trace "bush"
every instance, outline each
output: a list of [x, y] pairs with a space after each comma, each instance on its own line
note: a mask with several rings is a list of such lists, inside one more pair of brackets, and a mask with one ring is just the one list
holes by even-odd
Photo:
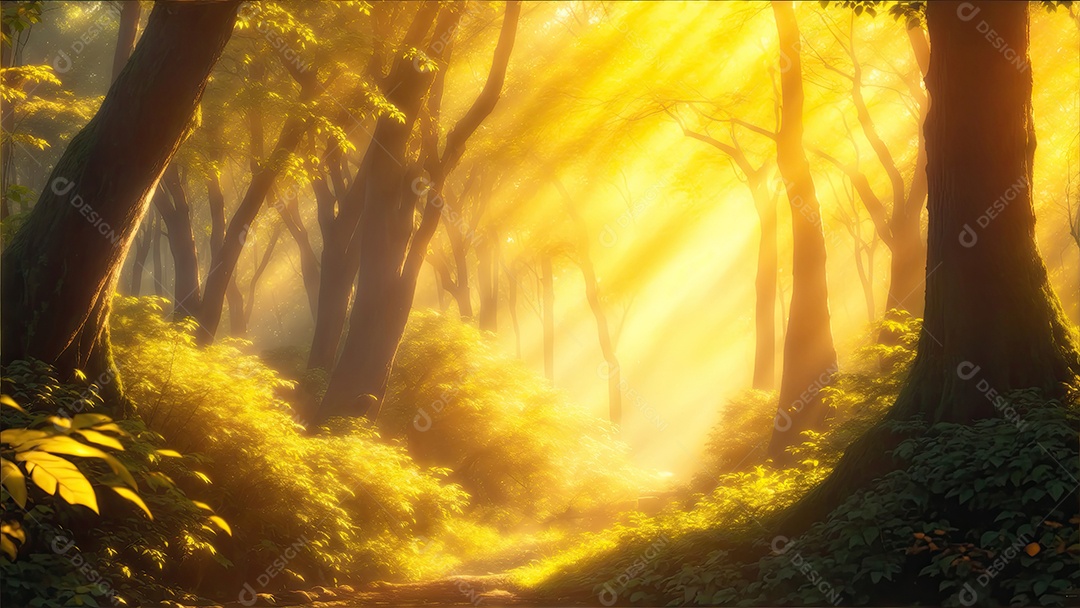
[[[131, 603], [164, 599], [195, 600], [181, 588], [192, 580], [193, 565], [210, 558], [221, 559], [214, 546], [229, 526], [206, 505], [190, 499], [179, 485], [188, 482], [205, 485], [191, 466], [194, 462], [164, 448], [161, 438], [137, 421], [113, 422], [95, 410], [103, 408], [96, 383], [60, 383], [51, 367], [36, 361], [15, 361], [4, 369], [4, 389], [19, 407], [4, 407], [1, 415], [5, 460], [3, 490], [0, 494], [6, 554], [0, 561], [0, 593], [5, 604], [33, 606], [97, 605], [114, 599]], [[36, 467], [27, 479], [17, 469], [32, 462]], [[38, 458], [26, 458], [32, 452], [46, 452]]]
[[225, 339], [206, 349], [195, 347], [191, 325], [171, 323], [162, 316], [163, 301], [155, 298], [117, 298], [113, 311], [112, 332], [117, 361], [128, 393], [148, 426], [162, 435], [177, 449], [205, 460], [207, 474], [215, 481], [209, 501], [231, 522], [234, 535], [225, 555], [239, 567], [228, 574], [218, 571], [222, 591], [234, 595], [245, 580], [252, 585], [280, 558], [287, 562], [267, 587], [328, 582], [345, 577], [353, 583], [386, 577], [418, 577], [447, 566], [440, 556], [421, 554], [416, 537], [437, 537], [467, 502], [467, 495], [456, 485], [446, 482], [447, 469], [418, 467], [401, 446], [381, 440], [377, 431], [359, 420], [340, 420], [317, 435], [306, 435], [280, 394], [290, 386], [257, 357], [244, 354], [245, 342]]
[[615, 427], [573, 405], [542, 378], [516, 361], [500, 354], [472, 326], [433, 312], [413, 313], [399, 350], [378, 425], [386, 436], [404, 439], [417, 463], [451, 469], [450, 479], [463, 487], [472, 497], [469, 516], [507, 529], [523, 524], [566, 523], [592, 516], [605, 521], [622, 507], [632, 507], [647, 477], [629, 462], [627, 446], [617, 441]]

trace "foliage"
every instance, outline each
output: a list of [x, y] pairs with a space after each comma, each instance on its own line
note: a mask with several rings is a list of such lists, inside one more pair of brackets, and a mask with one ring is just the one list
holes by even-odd
[[438, 468], [423, 469], [412, 462], [404, 448], [381, 440], [377, 431], [360, 420], [340, 420], [308, 436], [280, 395], [290, 385], [255, 356], [244, 354], [248, 343], [227, 339], [205, 349], [195, 347], [191, 323], [171, 323], [161, 315], [165, 301], [156, 298], [117, 298], [111, 325], [118, 363], [128, 392], [145, 422], [181, 451], [199, 454], [214, 482], [210, 498], [230, 522], [235, 536], [226, 556], [240, 567], [258, 575], [293, 547], [299, 547], [274, 581], [274, 586], [341, 578], [353, 581], [395, 576], [419, 576], [445, 564], [439, 556], [420, 553], [415, 537], [438, 537], [469, 499], [459, 486], [444, 481], [448, 471]]
[[[17, 551], [7, 551], [10, 538], [4, 540], [6, 559], [0, 560], [3, 582], [0, 587], [5, 603], [34, 606], [97, 605], [103, 600], [118, 601], [190, 597], [177, 587], [191, 558], [215, 554], [216, 536], [229, 526], [206, 505], [190, 499], [178, 485], [199, 478], [176, 452], [161, 448], [162, 439], [137, 421], [112, 421], [94, 410], [102, 405], [99, 393], [101, 378], [92, 383], [68, 384], [59, 382], [50, 367], [38, 361], [14, 361], [5, 368], [4, 384], [21, 406], [3, 409], [4, 477], [2, 499], [4, 535], [21, 541]], [[25, 464], [35, 485], [28, 487], [21, 466]], [[78, 504], [102, 515], [93, 517], [88, 511], [70, 506]], [[80, 456], [79, 467], [68, 460], [68, 456]], [[112, 492], [98, 493], [96, 488], [110, 488]]]
[[1080, 551], [1076, 505], [1065, 500], [1075, 488], [1070, 481], [1079, 477], [1076, 426], [1080, 418], [1075, 394], [1067, 405], [1040, 397], [1035, 390], [1010, 393], [1010, 405], [1023, 413], [1020, 422], [998, 419], [981, 420], [971, 425], [937, 424], [920, 436], [903, 442], [893, 455], [908, 464], [858, 493], [779, 554], [762, 559], [760, 579], [738, 593], [746, 598], [758, 594], [758, 603], [809, 604], [834, 603], [800, 570], [804, 562], [848, 602], [863, 605], [882, 595], [882, 585], [888, 585], [891, 602], [946, 605], [1064, 605], [1063, 591], [1080, 585], [1080, 571], [1075, 568]]
[[386, 401], [380, 416], [380, 427], [388, 436], [403, 438], [418, 463], [452, 469], [450, 479], [460, 484], [473, 497], [470, 512], [475, 518], [508, 527], [524, 523], [561, 523], [594, 515], [617, 504], [632, 505], [646, 479], [640, 470], [630, 464], [626, 447], [615, 439], [614, 427], [572, 405], [543, 379], [517, 361], [500, 354], [473, 326], [432, 311], [413, 313], [398, 353]]

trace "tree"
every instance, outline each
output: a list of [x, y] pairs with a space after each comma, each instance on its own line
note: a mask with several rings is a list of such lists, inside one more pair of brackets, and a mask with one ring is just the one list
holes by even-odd
[[[851, 82], [851, 97], [862, 132], [889, 179], [891, 204], [886, 207], [857, 163], [847, 164], [815, 148], [815, 153], [834, 164], [847, 176], [873, 221], [877, 235], [891, 252], [890, 279], [886, 310], [902, 310], [917, 316], [922, 313], [923, 279], [926, 255], [921, 234], [921, 217], [927, 194], [925, 141], [923, 130], [930, 100], [919, 85], [919, 79], [911, 75], [902, 75], [915, 105], [914, 113], [919, 125], [918, 148], [910, 183], [906, 183], [902, 171], [895, 158], [879, 134], [877, 125], [871, 116], [863, 94], [864, 87], [863, 66], [856, 53], [853, 28], [845, 41], [830, 25], [830, 30], [847, 54], [852, 64], [851, 73], [823, 61], [824, 66]], [[929, 51], [924, 32], [917, 18], [907, 23], [907, 35], [918, 67], [925, 78]]]
[[[379, 145], [369, 147], [360, 170], [365, 174], [355, 179], [347, 197], [359, 195], [357, 184], [361, 184], [364, 199], [360, 259], [355, 299], [350, 318], [350, 327], [322, 402], [314, 418], [316, 422], [338, 415], [377, 417], [396, 350], [408, 317], [418, 276], [442, 213], [442, 192], [447, 179], [464, 154], [467, 141], [494, 108], [500, 95], [515, 37], [520, 7], [518, 2], [507, 2], [500, 34], [486, 83], [462, 118], [448, 131], [442, 151], [437, 150], [440, 106], [445, 68], [434, 75], [416, 68], [407, 52], [396, 56], [388, 81], [401, 83], [386, 96], [404, 115], [405, 121], [380, 117], [373, 138]], [[428, 97], [423, 163], [415, 163], [407, 157], [407, 145], [426, 93]], [[461, 17], [459, 5], [449, 5], [441, 11], [431, 40], [452, 36]], [[427, 33], [435, 16], [430, 4], [425, 4], [410, 29]], [[445, 67], [451, 44], [444, 43], [436, 47], [433, 59]], [[418, 226], [414, 226], [415, 209], [422, 196], [426, 200]]]
[[[93, 377], [112, 371], [108, 338], [108, 313], [123, 262], [139, 224], [148, 207], [150, 193], [188, 129], [210, 73], [231, 34], [239, 1], [211, 3], [159, 2], [152, 11], [145, 34], [91, 121], [72, 141], [50, 175], [47, 187], [4, 254], [0, 282], [7, 297], [2, 317], [2, 362], [34, 357], [54, 365], [61, 376], [70, 376], [77, 368]], [[118, 381], [105, 386], [106, 394], [121, 395]]]
[[112, 69], [112, 81], [114, 82], [128, 60], [135, 46], [141, 14], [141, 3], [137, 1], [121, 2], [120, 13], [120, 19]]
[[831, 334], [826, 275], [826, 252], [819, 207], [813, 180], [803, 146], [803, 92], [799, 32], [791, 2], [772, 1], [777, 26], [781, 56], [790, 64], [781, 73], [781, 122], [777, 137], [777, 166], [784, 180], [792, 215], [793, 235], [792, 297], [784, 346], [784, 366], [781, 382], [778, 411], [768, 454], [774, 458], [783, 458], [786, 447], [798, 441], [801, 431], [820, 427], [824, 422], [826, 411], [818, 393], [837, 371], [837, 358]]
[[[681, 117], [672, 110], [665, 109], [677, 122], [685, 136], [702, 142], [727, 155], [738, 168], [754, 202], [760, 232], [755, 283], [755, 354], [752, 387], [756, 389], [771, 390], [775, 384], [776, 309], [778, 264], [777, 241], [776, 194], [770, 186], [771, 167], [765, 163], [755, 167], [738, 141], [735, 128], [737, 124], [749, 124], [742, 121], [730, 121], [730, 144], [721, 141], [708, 134], [689, 129]], [[754, 131], [765, 134], [772, 139], [776, 139], [776, 134], [757, 127], [752, 127]], [[780, 106], [777, 98], [776, 103], [777, 124], [779, 120]]]
[[[792, 509], [783, 523], [786, 533], [796, 533], [821, 518], [858, 488], [893, 467], [886, 453], [903, 438], [887, 424], [917, 416], [930, 423], [943, 422], [966, 423], [999, 415], [997, 397], [1015, 389], [1038, 388], [1049, 397], [1062, 395], [1064, 385], [1080, 375], [1080, 358], [1035, 242], [1031, 185], [1035, 139], [1031, 100], [1032, 80], [1029, 55], [1028, 3], [984, 2], [929, 2], [926, 11], [931, 53], [925, 86], [932, 100], [926, 124], [929, 229], [925, 321], [913, 368], [885, 423], [868, 432], [848, 448], [831, 476]], [[984, 37], [988, 28], [998, 33], [1000, 46]]]

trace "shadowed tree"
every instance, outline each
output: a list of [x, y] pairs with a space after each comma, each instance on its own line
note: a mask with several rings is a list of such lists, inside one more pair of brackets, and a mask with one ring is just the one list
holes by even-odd
[[[916, 415], [929, 423], [944, 422], [965, 423], [1001, 415], [980, 385], [1001, 395], [1015, 389], [1036, 387], [1049, 396], [1059, 396], [1080, 371], [1080, 358], [1035, 242], [1035, 217], [1031, 190], [1035, 137], [1032, 109], [1032, 78], [1029, 55], [1028, 2], [947, 2], [928, 3], [926, 13], [931, 52], [926, 87], [932, 101], [926, 124], [929, 229], [924, 328], [912, 371], [885, 422], [907, 420]], [[860, 487], [894, 467], [887, 453], [903, 437], [881, 424], [850, 445], [831, 476], [792, 509], [783, 523], [784, 533], [797, 533], [821, 518]], [[1015, 51], [1007, 56], [983, 35], [987, 28], [995, 30], [1005, 48]]]
[[[443, 43], [433, 59], [441, 64], [437, 75], [417, 68], [405, 52], [396, 57], [389, 77], [402, 83], [386, 95], [405, 117], [405, 121], [380, 119], [373, 138], [381, 145], [369, 147], [361, 168], [364, 175], [354, 180], [351, 190], [363, 189], [363, 218], [358, 228], [362, 233], [359, 271], [349, 330], [322, 402], [313, 418], [316, 422], [339, 415], [377, 417], [395, 355], [410, 311], [418, 275], [442, 214], [442, 194], [447, 178], [463, 156], [467, 141], [493, 109], [499, 98], [516, 33], [521, 4], [507, 1], [500, 35], [485, 85], [464, 115], [447, 134], [441, 154], [437, 148], [439, 116], [445, 67], [452, 44]], [[428, 98], [422, 165], [409, 160], [407, 146], [425, 94]], [[458, 28], [461, 6], [448, 5], [441, 10], [431, 40], [449, 36]], [[427, 33], [435, 16], [433, 11], [426, 24], [414, 21], [412, 27]], [[426, 199], [418, 226], [413, 226], [416, 208], [421, 198]]]
[[[152, 11], [145, 34], [89, 124], [73, 138], [51, 174], [46, 189], [5, 252], [0, 280], [6, 296], [2, 319], [2, 357], [4, 362], [32, 357], [53, 364], [65, 379], [78, 368], [94, 378], [113, 372], [108, 337], [108, 313], [123, 261], [148, 206], [150, 193], [189, 128], [207, 79], [231, 34], [239, 1], [214, 3], [159, 2]], [[104, 389], [108, 395], [121, 396], [119, 382], [109, 382]]]

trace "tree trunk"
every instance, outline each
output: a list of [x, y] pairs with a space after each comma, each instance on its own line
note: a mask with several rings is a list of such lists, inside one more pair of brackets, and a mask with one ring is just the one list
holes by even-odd
[[[754, 389], [769, 390], [775, 387], [776, 307], [777, 277], [778, 269], [776, 201], [768, 192], [767, 184], [762, 183], [751, 190], [761, 190], [754, 198], [758, 216], [760, 233], [755, 284], [755, 360], [752, 385]], [[765, 182], [760, 177], [758, 182]]]
[[160, 214], [154, 212], [152, 225], [151, 236], [152, 261], [153, 265], [152, 274], [153, 287], [155, 296], [160, 297], [166, 297], [167, 293], [163, 280], [165, 275], [162, 254], [162, 231]]
[[286, 203], [277, 207], [283, 222], [296, 243], [299, 251], [302, 277], [309, 305], [309, 309], [313, 320], [317, 317], [318, 306], [318, 296], [320, 280], [320, 269], [318, 259], [311, 244], [309, 235], [299, 211], [298, 203], [295, 198]]
[[243, 311], [245, 330], [250, 321], [255, 306], [257, 285], [272, 259], [272, 255], [281, 236], [283, 225], [279, 223], [275, 226], [268, 243], [259, 263], [254, 270], [249, 285], [248, 296]]
[[[1028, 51], [1028, 2], [934, 2], [927, 5], [927, 20], [931, 43], [930, 66], [926, 84], [932, 103], [926, 125], [929, 231], [925, 322], [914, 366], [887, 420], [905, 420], [917, 415], [931, 423], [944, 421], [962, 423], [1000, 415], [987, 393], [1035, 387], [1054, 397], [1080, 372], [1080, 359], [1035, 242], [1035, 218], [1030, 188], [1035, 141], [1031, 103], [1032, 81]], [[784, 534], [796, 534], [823, 517], [855, 491], [894, 466], [887, 452], [902, 438], [880, 425], [849, 446], [832, 475], [789, 512], [783, 524]], [[996, 31], [1005, 48], [1016, 52], [1011, 60], [983, 36], [987, 28]]]
[[775, 459], [782, 459], [787, 447], [799, 441], [801, 431], [822, 427], [826, 411], [819, 394], [820, 389], [827, 385], [837, 370], [837, 359], [831, 334], [826, 277], [826, 253], [816, 192], [803, 146], [803, 95], [799, 32], [791, 2], [775, 0], [772, 5], [777, 25], [781, 53], [788, 58], [791, 66], [781, 74], [782, 109], [781, 126], [777, 136], [777, 164], [785, 183], [792, 215], [793, 237], [792, 294], [787, 333], [784, 346], [784, 363], [777, 416], [768, 454]]
[[117, 39], [113, 62], [111, 82], [115, 82], [119, 74], [132, 54], [135, 45], [141, 13], [140, 1], [121, 1], [120, 16]]
[[[973, 21], [963, 21], [957, 13], [966, 14], [955, 2], [930, 4], [927, 15], [932, 45], [927, 87], [933, 98], [926, 125], [930, 216], [933, 226], [929, 234], [926, 315], [917, 358], [907, 386], [891, 415], [899, 418], [921, 413], [931, 421], [964, 422], [997, 415], [995, 407], [978, 386], [982, 379], [1000, 393], [1017, 388], [1037, 387], [1051, 393], [1080, 369], [1059, 302], [1050, 284], [1034, 238], [1035, 219], [1031, 189], [1035, 136], [1031, 104], [1032, 79], [1028, 59], [1028, 3], [977, 2]], [[976, 28], [983, 22], [996, 31], [1021, 60], [1008, 61]]]
[[[57, 163], [40, 198], [6, 251], [2, 261], [2, 288], [8, 297], [4, 305], [0, 335], [3, 362], [36, 357], [55, 366], [61, 378], [69, 378], [77, 368], [92, 378], [115, 375], [108, 338], [108, 314], [122, 264], [149, 203], [150, 195], [189, 127], [208, 77], [231, 33], [239, 1], [214, 3], [162, 2], [155, 6], [140, 44], [106, 96], [96, 116], [73, 139]], [[107, 397], [122, 398], [118, 380], [103, 387]]]
[[193, 317], [198, 313], [200, 300], [200, 275], [196, 245], [191, 219], [191, 210], [180, 173], [175, 163], [171, 163], [164, 174], [153, 201], [168, 230], [169, 244], [174, 264], [173, 300], [174, 304], [173, 318], [177, 320], [187, 317]]
[[[219, 325], [225, 298], [232, 282], [234, 272], [249, 231], [278, 175], [282, 169], [285, 157], [293, 152], [299, 144], [307, 125], [302, 118], [290, 116], [285, 121], [272, 158], [261, 166], [254, 175], [244, 197], [230, 221], [219, 250], [211, 259], [211, 266], [207, 278], [203, 301], [198, 315], [199, 327], [197, 338], [200, 345], [212, 344]], [[303, 100], [309, 100], [314, 93], [310, 90], [300, 95]], [[230, 297], [230, 320], [239, 319], [232, 310], [232, 300]], [[244, 317], [242, 305], [239, 310], [239, 318]]]
[[555, 336], [554, 325], [554, 298], [552, 262], [550, 255], [542, 254], [540, 261], [541, 273], [540, 279], [542, 296], [543, 353], [545, 376], [554, 385], [554, 340]]
[[[360, 170], [366, 174], [363, 212], [361, 249], [356, 296], [342, 352], [314, 420], [318, 422], [332, 416], [351, 415], [377, 419], [398, 344], [402, 336], [411, 306], [416, 284], [431, 239], [437, 229], [443, 205], [442, 191], [447, 177], [463, 155], [466, 142], [494, 108], [500, 95], [516, 33], [520, 3], [507, 1], [502, 27], [485, 86], [464, 115], [448, 132], [443, 153], [428, 148], [424, 161], [429, 178], [426, 183], [419, 168], [405, 156], [419, 109], [434, 80], [430, 73], [417, 71], [407, 57], [399, 54], [387, 82], [394, 85], [386, 97], [406, 116], [403, 122], [383, 116], [377, 124], [373, 139], [383, 145], [369, 146]], [[436, 24], [433, 36], [449, 36], [456, 30], [462, 13], [458, 5], [446, 5]], [[410, 30], [426, 34], [438, 5], [424, 4], [419, 15], [432, 14], [415, 20]], [[414, 227], [415, 209], [423, 195], [426, 199], [419, 226]], [[444, 62], [451, 45], [447, 43], [433, 59]], [[429, 109], [437, 108], [438, 96], [428, 99]]]
[[477, 318], [479, 330], [497, 332], [498, 280], [498, 241], [491, 232], [476, 249], [478, 263], [477, 280], [480, 297], [480, 310]]
[[146, 260], [149, 255], [151, 246], [154, 242], [153, 235], [154, 223], [149, 214], [142, 220], [135, 241], [135, 246], [129, 288], [130, 295], [135, 296], [141, 295], [142, 280], [145, 273], [145, 266]]
[[516, 275], [507, 268], [507, 304], [515, 337], [516, 351], [517, 358], [520, 359], [522, 354], [521, 347], [521, 339], [519, 322], [517, 310], [517, 301], [518, 283]]

